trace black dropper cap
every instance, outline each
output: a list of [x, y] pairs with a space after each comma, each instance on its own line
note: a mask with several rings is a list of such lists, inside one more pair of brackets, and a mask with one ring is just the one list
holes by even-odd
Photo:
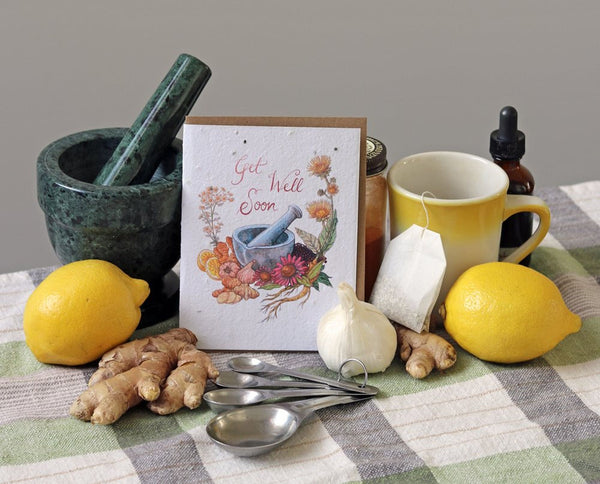
[[519, 159], [525, 154], [525, 134], [517, 129], [518, 117], [517, 110], [511, 106], [506, 106], [500, 111], [499, 124], [499, 129], [492, 132], [490, 136], [490, 153], [494, 159], [505, 160], [512, 160]]

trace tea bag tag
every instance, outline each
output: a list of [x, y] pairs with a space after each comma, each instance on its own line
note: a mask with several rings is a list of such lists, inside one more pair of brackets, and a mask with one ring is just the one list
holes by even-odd
[[440, 234], [429, 229], [425, 227], [413, 225], [390, 241], [372, 291], [370, 302], [383, 312], [388, 318], [419, 333], [429, 330], [430, 316], [440, 291], [446, 267], [446, 260]]

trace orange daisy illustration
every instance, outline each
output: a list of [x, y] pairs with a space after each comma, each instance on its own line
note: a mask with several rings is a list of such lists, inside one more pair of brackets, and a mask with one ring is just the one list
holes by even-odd
[[312, 202], [307, 205], [307, 211], [310, 217], [315, 219], [320, 222], [328, 219], [332, 212], [332, 205], [329, 201], [325, 200], [318, 200]]
[[315, 157], [310, 160], [308, 167], [308, 171], [312, 174], [323, 178], [329, 175], [331, 168], [331, 158], [325, 155], [321, 155]]

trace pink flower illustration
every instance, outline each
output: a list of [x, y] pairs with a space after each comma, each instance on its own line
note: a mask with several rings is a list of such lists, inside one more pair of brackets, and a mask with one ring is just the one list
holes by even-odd
[[298, 278], [306, 274], [307, 270], [306, 264], [302, 258], [289, 254], [285, 257], [281, 257], [280, 262], [276, 265], [271, 274], [274, 282], [282, 286], [295, 286], [298, 282]]
[[261, 287], [265, 285], [273, 282], [271, 272], [267, 267], [261, 266], [260, 268], [254, 271], [254, 277], [253, 281], [256, 286]]

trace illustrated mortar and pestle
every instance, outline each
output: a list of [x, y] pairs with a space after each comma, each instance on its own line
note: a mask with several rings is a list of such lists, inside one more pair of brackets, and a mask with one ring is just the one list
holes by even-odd
[[287, 212], [271, 225], [259, 224], [243, 226], [235, 229], [232, 236], [235, 255], [239, 262], [244, 265], [254, 261], [257, 267], [264, 267], [272, 270], [279, 261], [293, 251], [295, 243], [295, 236], [288, 228], [295, 219], [302, 217], [302, 210], [297, 206], [292, 204], [288, 208]]
[[153, 324], [174, 315], [178, 311], [179, 279], [172, 269], [180, 257], [181, 190], [182, 170], [182, 142], [175, 137], [211, 75], [210, 67], [190, 55], [182, 54], [177, 59], [131, 127], [97, 129], [71, 134], [50, 144], [40, 153], [37, 163], [37, 185], [38, 201], [45, 215], [48, 235], [59, 260], [64, 264], [83, 259], [101, 259], [114, 263], [130, 276], [147, 280], [152, 292], [142, 307], [141, 326]]

